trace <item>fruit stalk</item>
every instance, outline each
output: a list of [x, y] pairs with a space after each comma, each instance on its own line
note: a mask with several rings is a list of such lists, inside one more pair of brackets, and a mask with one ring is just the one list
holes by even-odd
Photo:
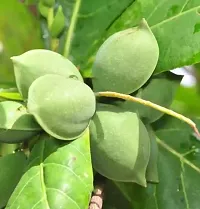
[[95, 95], [97, 97], [107, 97], [123, 99], [123, 100], [130, 101], [142, 104], [143, 105], [153, 108], [164, 113], [172, 116], [182, 121], [183, 121], [192, 127], [192, 128], [197, 135], [198, 136], [200, 137], [200, 134], [197, 128], [195, 123], [190, 119], [176, 112], [161, 106], [146, 100], [128, 95], [115, 92], [107, 91], [103, 92], [96, 92]]

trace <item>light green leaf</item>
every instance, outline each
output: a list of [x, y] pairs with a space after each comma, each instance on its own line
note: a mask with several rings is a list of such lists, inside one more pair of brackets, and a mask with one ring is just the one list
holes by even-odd
[[93, 187], [93, 177], [90, 153], [89, 136], [88, 130], [85, 135], [69, 143], [60, 143], [62, 142], [47, 135], [41, 135], [39, 140], [32, 150], [30, 157], [29, 164], [26, 172], [21, 179], [10, 199], [6, 208], [7, 209], [14, 209], [19, 208], [23, 209], [32, 208], [42, 208], [48, 209], [53, 208], [84, 209], [88, 208], [90, 198]]
[[29, 113], [33, 115], [37, 121], [45, 131], [54, 137], [58, 139], [65, 140], [71, 140], [76, 138], [83, 134], [89, 124], [91, 119], [95, 112], [96, 106], [96, 100], [93, 91], [87, 85], [80, 81], [76, 79], [68, 79], [58, 75], [49, 74], [40, 77], [34, 81], [29, 89], [28, 103], [27, 105]]
[[181, 66], [190, 65], [196, 63], [200, 61], [200, 26], [199, 28], [200, 20], [200, 2], [197, 0], [190, 1], [186, 0], [175, 0], [171, 1], [161, 0], [136, 0], [130, 7], [125, 10], [122, 14], [113, 24], [108, 30], [108, 34], [112, 34], [117, 31], [127, 28], [131, 27], [137, 24], [142, 17], [146, 19], [152, 30], [158, 42], [160, 50], [160, 55], [158, 64], [155, 73], [158, 73], [176, 68]]
[[9, 99], [10, 100], [23, 101], [23, 99], [19, 93], [17, 92], [12, 92], [0, 91], [0, 97], [1, 97], [8, 100]]
[[7, 155], [3, 157], [0, 157], [0, 202], [0, 208], [4, 207], [7, 203], [7, 202], [16, 186], [20, 179], [23, 174], [24, 169], [26, 165], [26, 157], [24, 153], [22, 152], [15, 152], [17, 153]]
[[14, 0], [2, 1], [0, 8], [0, 20], [1, 18], [0, 27], [0, 87], [12, 87], [16, 85], [15, 83], [13, 70], [12, 63], [9, 57], [20, 54], [28, 50], [36, 48], [43, 48], [43, 46], [40, 31], [39, 23], [36, 19], [30, 12], [24, 4], [19, 1]]

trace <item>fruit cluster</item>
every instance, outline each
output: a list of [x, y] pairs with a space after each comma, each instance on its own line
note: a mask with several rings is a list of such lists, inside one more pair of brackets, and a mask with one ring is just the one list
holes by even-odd
[[151, 128], [148, 124], [155, 121], [163, 115], [161, 113], [144, 106], [127, 101], [104, 101], [103, 103], [95, 97], [95, 92], [112, 91], [124, 94], [132, 94], [148, 100], [152, 99], [164, 105], [166, 100], [168, 101], [172, 100], [172, 94], [169, 93], [161, 97], [153, 94], [152, 89], [159, 84], [161, 88], [170, 88], [171, 82], [166, 79], [164, 75], [156, 77], [150, 78], [156, 67], [159, 55], [159, 50], [157, 42], [146, 21], [143, 19], [137, 27], [118, 32], [107, 39], [102, 45], [98, 51], [92, 69], [92, 81], [93, 87], [87, 86], [78, 70], [69, 60], [54, 52], [46, 50], [38, 49], [29, 51], [19, 56], [12, 57], [17, 87], [23, 99], [23, 103], [11, 101], [0, 102], [0, 112], [4, 119], [1, 124], [0, 141], [8, 143], [16, 143], [21, 142], [37, 134], [43, 130], [50, 135], [61, 140], [74, 140], [84, 134], [88, 127], [90, 132], [90, 140], [93, 166], [96, 171], [107, 178], [117, 181], [130, 182], [135, 182], [145, 187], [147, 181], [158, 182], [157, 169], [156, 165], [157, 161], [157, 153], [156, 140]]

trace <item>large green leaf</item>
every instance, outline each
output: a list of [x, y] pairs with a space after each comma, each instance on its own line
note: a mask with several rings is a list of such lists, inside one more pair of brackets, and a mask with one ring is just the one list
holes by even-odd
[[[118, 31], [135, 26], [144, 17], [147, 21], [157, 39], [160, 50], [160, 58], [155, 73], [159, 73], [163, 71], [167, 71], [180, 66], [189, 65], [200, 61], [200, 38], [199, 34], [200, 30], [200, 4], [199, 0], [188, 1], [184, 0], [175, 0], [171, 1], [161, 0], [132, 0], [120, 1], [120, 3], [116, 0], [92, 1], [88, 0], [84, 1], [79, 0], [75, 1], [59, 0], [63, 7], [66, 16], [67, 22], [71, 21], [67, 31], [62, 38], [60, 45], [67, 48], [67, 54], [74, 63], [81, 66], [81, 68], [88, 67], [88, 62], [92, 64], [94, 54], [98, 49], [103, 40], [110, 35]], [[64, 44], [65, 37], [67, 37], [67, 42]]]
[[24, 169], [26, 165], [26, 157], [24, 153], [22, 152], [15, 152], [17, 153], [7, 155], [3, 157], [0, 158], [0, 203], [0, 208], [4, 207], [7, 203], [7, 202], [16, 186], [18, 182], [23, 174]]
[[28, 10], [20, 1], [12, 0], [7, 1], [3, 0], [0, 7], [0, 41], [1, 39], [0, 46], [0, 86], [15, 86], [15, 84], [12, 64], [10, 58], [12, 56], [20, 54], [28, 50], [35, 48], [40, 48], [44, 46], [41, 41], [40, 30], [39, 25], [35, 18]]
[[[65, 55], [71, 59], [74, 64], [83, 66], [87, 63], [90, 52], [95, 44], [101, 38], [105, 31], [114, 20], [135, 0], [125, 0], [121, 1], [117, 0], [100, 0], [102, 1], [96, 0], [58, 0], [63, 7], [64, 12], [67, 20], [67, 29], [61, 40], [60, 44], [62, 49], [63, 50], [64, 46], [66, 51]], [[64, 44], [65, 40], [67, 42]]]
[[87, 131], [85, 135], [77, 139], [70, 143], [61, 143], [61, 141], [46, 135], [41, 135], [39, 140], [32, 150], [30, 157], [29, 164], [26, 172], [19, 183], [11, 197], [6, 208], [11, 209], [21, 208], [22, 209], [32, 208], [45, 209], [55, 208], [82, 209], [87, 209], [93, 187], [93, 178], [90, 153], [89, 140], [89, 132]]
[[[147, 188], [142, 188], [141, 186], [134, 184], [118, 183], [120, 182], [115, 183], [131, 204], [134, 209], [156, 209], [154, 208], [165, 209], [173, 208], [180, 209], [199, 209], [200, 181], [199, 182], [200, 174], [200, 142], [193, 136], [191, 128], [186, 124], [178, 120], [171, 117], [165, 116], [163, 119], [158, 121], [154, 126], [156, 130], [157, 140], [159, 147], [159, 151], [158, 172], [160, 181], [158, 185], [149, 184]], [[200, 123], [199, 119], [195, 121], [200, 127]]]
[[158, 42], [160, 50], [160, 55], [158, 64], [155, 73], [159, 73], [163, 71], [170, 70], [174, 68], [199, 62], [200, 60], [200, 4], [199, 0], [187, 1], [189, 0], [136, 0], [113, 24], [108, 31], [108, 35], [125, 28], [131, 27], [138, 23], [138, 20], [143, 17], [146, 19], [152, 30]]

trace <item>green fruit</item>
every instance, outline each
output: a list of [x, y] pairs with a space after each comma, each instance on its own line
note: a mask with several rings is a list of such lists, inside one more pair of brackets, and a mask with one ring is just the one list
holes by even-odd
[[116, 181], [131, 182], [135, 182], [143, 186], [146, 186], [146, 182], [145, 175], [150, 153], [150, 143], [147, 131], [146, 131], [145, 127], [136, 114], [131, 112], [126, 112], [122, 109], [118, 107], [111, 105], [100, 104], [97, 106], [97, 110], [90, 124], [91, 144], [92, 160], [94, 169], [102, 175], [108, 178]]
[[63, 13], [62, 8], [63, 7], [59, 6], [56, 14], [53, 21], [52, 25], [50, 27], [50, 32], [52, 37], [54, 38], [58, 37], [61, 32], [62, 32], [65, 27], [65, 17]]
[[42, 76], [35, 80], [30, 87], [28, 97], [28, 102], [27, 106], [30, 113], [33, 114], [37, 121], [45, 131], [54, 137], [58, 139], [65, 140], [71, 140], [76, 138], [83, 134], [89, 124], [91, 117], [94, 115], [96, 103], [94, 94], [92, 90], [85, 84], [79, 80], [71, 79], [67, 79], [64, 77], [57, 75], [53, 75], [52, 74], [48, 75]]
[[28, 90], [33, 81], [39, 77], [48, 74], [55, 74], [60, 75], [66, 78], [73, 78], [73, 77], [81, 81], [83, 81], [82, 77], [78, 70], [70, 61], [59, 54], [55, 52], [47, 50], [41, 49], [36, 49], [27, 52], [19, 56], [16, 56], [11, 58], [13, 62], [16, 81], [17, 86], [19, 91], [22, 95], [24, 99], [27, 99], [28, 95]]
[[[174, 96], [178, 87], [179, 87], [180, 83], [182, 77], [180, 76], [175, 75], [169, 72], [165, 72], [167, 73], [160, 74], [159, 76], [153, 76], [145, 86], [140, 89], [136, 95], [136, 97], [138, 97], [143, 99], [154, 103], [164, 107], [169, 108], [174, 98]], [[154, 109], [150, 107], [145, 106], [141, 104], [132, 102], [130, 101], [125, 101], [125, 102], [121, 104], [124, 109], [128, 111], [137, 112], [140, 118], [146, 123], [150, 123], [154, 122], [160, 118], [164, 113], [160, 111]]]
[[0, 116], [1, 114], [0, 123], [0, 142], [9, 143], [18, 143], [31, 138], [32, 137], [36, 135], [41, 131], [41, 127], [37, 124], [33, 116], [27, 113], [26, 108], [21, 104], [16, 102], [10, 101], [5, 101], [0, 103]]
[[146, 21], [143, 19], [138, 27], [129, 29], [122, 31], [116, 33], [108, 38], [102, 45], [97, 53], [92, 70], [93, 78], [94, 76], [93, 82], [94, 90], [97, 91], [116, 91], [116, 92], [129, 94], [135, 91], [141, 87], [148, 80], [152, 74], [157, 64], [158, 59], [159, 55], [159, 50], [157, 42]]
[[146, 174], [146, 178], [148, 182], [158, 183], [159, 182], [158, 171], [157, 162], [158, 164], [158, 148], [156, 140], [156, 137], [151, 127], [150, 126], [146, 126], [146, 127], [148, 131], [151, 145], [150, 156], [147, 168]]

